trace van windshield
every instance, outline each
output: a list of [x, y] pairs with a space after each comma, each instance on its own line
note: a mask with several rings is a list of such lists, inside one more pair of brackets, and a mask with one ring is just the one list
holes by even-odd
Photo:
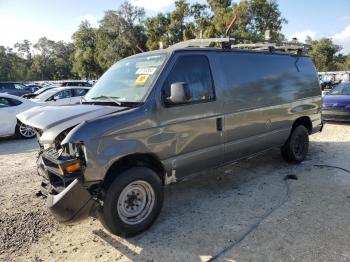
[[159, 74], [160, 69], [166, 60], [166, 54], [162, 54], [160, 55], [152, 55], [129, 58], [121, 60], [115, 64], [104, 74], [87, 94], [84, 100], [87, 102], [109, 102], [112, 100], [121, 102], [144, 102], [149, 91], [154, 81]]

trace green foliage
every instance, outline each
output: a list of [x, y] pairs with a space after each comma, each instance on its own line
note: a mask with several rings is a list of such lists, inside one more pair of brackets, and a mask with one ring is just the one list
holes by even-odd
[[145, 14], [144, 9], [140, 9], [131, 5], [130, 3], [126, 2], [116, 11], [107, 11], [100, 22], [100, 26], [97, 31], [97, 60], [102, 70], [106, 70], [117, 61], [123, 58], [140, 52], [139, 48], [143, 50], [145, 49], [147, 38], [146, 40], [145, 30], [142, 24]]
[[70, 43], [66, 43], [62, 41], [57, 42], [50, 40], [45, 37], [43, 37], [38, 40], [38, 42], [33, 46], [37, 53], [33, 56], [30, 70], [32, 79], [48, 80], [52, 79], [54, 80], [70, 78], [72, 77], [72, 65], [71, 56], [73, 52], [73, 45]]
[[331, 39], [325, 38], [322, 39], [318, 41], [311, 41], [309, 37], [308, 41], [311, 42], [312, 49], [309, 54], [311, 56], [318, 71], [333, 71], [338, 70], [339, 65], [337, 65], [336, 60], [336, 53], [340, 51], [341, 47], [334, 44]]
[[101, 75], [102, 71], [98, 63], [96, 58], [97, 54], [96, 41], [97, 38], [96, 29], [92, 28], [90, 24], [86, 21], [82, 21], [80, 25], [78, 30], [74, 33], [72, 37], [73, 41], [73, 46], [74, 50], [72, 54], [71, 59], [73, 63], [73, 72], [79, 76], [80, 78], [84, 78], [88, 79], [97, 78]]
[[[239, 17], [229, 35], [263, 39], [266, 29], [270, 31], [271, 40], [285, 39], [281, 32], [283, 24], [287, 23], [280, 12], [277, 0], [243, 0], [239, 1], [223, 0], [207, 0], [207, 3], [195, 3], [191, 4], [186, 0], [176, 0], [174, 10], [146, 18], [144, 9], [136, 7], [127, 2], [123, 3], [117, 10], [106, 11], [97, 28], [93, 28], [87, 21], [83, 21], [72, 37], [72, 43], [56, 42], [43, 37], [38, 40], [34, 45], [27, 40], [15, 44], [13, 49], [0, 46], [0, 80], [43, 80], [77, 78], [97, 78], [115, 62], [128, 56], [138, 53], [142, 50], [152, 50], [159, 49], [161, 42], [164, 48], [181, 41], [196, 38], [220, 37], [225, 36], [227, 27], [234, 16]], [[336, 45], [329, 39], [322, 39], [314, 42], [309, 36], [305, 41], [313, 47], [309, 54], [313, 59], [318, 70], [322, 71], [335, 70], [350, 70], [350, 57], [338, 54], [340, 47]]]
[[146, 45], [149, 50], [155, 50], [160, 48], [159, 43], [162, 42], [164, 47], [170, 46], [169, 45], [169, 38], [167, 29], [170, 23], [170, 19], [168, 15], [164, 15], [163, 13], [160, 13], [153, 17], [151, 17], [146, 19], [145, 23], [147, 40]]

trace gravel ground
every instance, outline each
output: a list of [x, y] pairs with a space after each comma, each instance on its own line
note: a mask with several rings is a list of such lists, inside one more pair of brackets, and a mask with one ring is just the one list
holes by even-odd
[[[308, 159], [300, 165], [289, 165], [282, 161], [278, 150], [273, 150], [262, 156], [231, 166], [208, 172], [202, 175], [171, 186], [166, 189], [164, 207], [158, 221], [146, 232], [131, 239], [123, 239], [109, 234], [97, 220], [89, 219], [76, 226], [63, 226], [56, 223], [45, 209], [45, 201], [36, 195], [41, 179], [35, 174], [35, 159], [37, 147], [36, 141], [7, 139], [0, 141], [0, 254], [0, 260], [9, 261], [112, 261], [206, 261], [210, 260], [221, 261], [350, 261], [350, 173], [338, 168], [350, 169], [350, 125], [327, 124], [323, 132], [312, 136]], [[287, 175], [296, 175], [298, 180], [283, 180]]]

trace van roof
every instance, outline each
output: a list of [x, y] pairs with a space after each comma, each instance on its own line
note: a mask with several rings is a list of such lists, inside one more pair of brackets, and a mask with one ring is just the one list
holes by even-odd
[[[260, 53], [280, 55], [290, 55], [307, 56], [303, 54], [303, 50], [308, 50], [309, 46], [298, 42], [267, 42], [263, 43], [243, 44], [235, 44], [236, 40], [232, 38], [209, 38], [207, 39], [193, 39], [185, 41], [172, 45], [165, 49], [154, 50], [135, 55], [137, 56], [142, 55], [146, 55], [170, 53], [181, 51], [222, 51], [254, 53]], [[212, 47], [213, 44], [219, 45], [220, 43], [221, 47]]]

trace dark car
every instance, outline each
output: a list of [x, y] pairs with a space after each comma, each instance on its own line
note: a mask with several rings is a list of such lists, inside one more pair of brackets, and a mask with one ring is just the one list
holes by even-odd
[[324, 120], [333, 121], [350, 121], [350, 82], [343, 82], [334, 87], [333, 90], [325, 94], [323, 98], [322, 116]]
[[57, 85], [60, 87], [73, 86], [92, 87], [92, 84], [88, 83], [90, 82], [77, 80], [73, 80], [71, 81], [65, 81]]
[[51, 89], [57, 87], [53, 85], [51, 86], [42, 87], [42, 88], [37, 90], [33, 93], [30, 93], [22, 95], [22, 97], [27, 98], [27, 99], [34, 98], [40, 94], [41, 94]]
[[34, 92], [42, 88], [42, 86], [35, 84], [26, 84], [27, 87], [31, 88], [33, 92]]
[[0, 82], [0, 93], [5, 93], [18, 96], [21, 96], [25, 94], [32, 93], [34, 92], [33, 88], [25, 86], [25, 85], [20, 83], [14, 82]]

